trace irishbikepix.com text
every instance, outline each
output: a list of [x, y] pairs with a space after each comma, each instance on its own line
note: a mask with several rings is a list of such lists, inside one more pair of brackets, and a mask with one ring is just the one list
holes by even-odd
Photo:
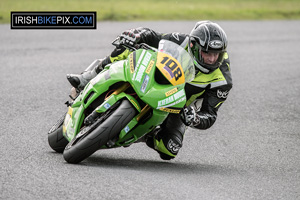
[[96, 23], [97, 21], [96, 12], [11, 12], [11, 29], [96, 29]]

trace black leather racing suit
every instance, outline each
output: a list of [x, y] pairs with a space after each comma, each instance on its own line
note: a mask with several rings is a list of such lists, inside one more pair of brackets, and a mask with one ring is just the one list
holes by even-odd
[[[230, 70], [230, 64], [228, 54], [224, 53], [224, 61], [220, 67], [214, 71], [208, 74], [201, 73], [199, 70], [197, 73], [193, 82], [186, 84], [185, 89], [188, 101], [187, 100], [187, 105], [192, 105], [196, 111], [195, 119], [190, 126], [199, 129], [208, 129], [214, 124], [217, 118], [217, 112], [220, 107], [227, 98], [229, 91], [232, 87], [232, 80]], [[156, 149], [161, 155], [163, 157], [167, 159], [175, 157], [182, 145], [183, 137], [185, 130], [185, 126], [182, 122], [179, 115], [170, 114], [166, 121], [162, 125], [162, 130], [159, 132], [153, 142], [161, 140], [170, 153], [170, 154], [161, 153], [157, 147]], [[177, 33], [162, 34], [148, 28], [138, 28], [134, 30], [140, 34], [140, 39], [138, 43], [145, 43], [158, 49], [159, 40], [163, 39], [169, 40], [181, 45], [188, 35], [187, 34]], [[108, 62], [112, 62], [121, 58], [125, 49], [120, 49], [116, 48], [111, 54]], [[202, 98], [202, 103], [200, 107], [198, 102]]]

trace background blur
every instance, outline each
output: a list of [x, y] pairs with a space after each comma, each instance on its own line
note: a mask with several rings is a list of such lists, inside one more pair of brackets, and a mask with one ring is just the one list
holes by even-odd
[[300, 0], [246, 0], [187, 0], [166, 0], [162, 1], [158, 0], [141, 0], [137, 1], [123, 0], [65, 0], [53, 0], [49, 1], [31, 0], [0, 0], [0, 23], [10, 23], [10, 12], [13, 11], [96, 11], [98, 21], [129, 21], [162, 20], [199, 20], [203, 19], [218, 20], [247, 20], [292, 19], [300, 19]]
[[[300, 200], [300, 109], [299, 105], [300, 93], [299, 69], [300, 57], [300, 0], [162, 0], [142, 0], [136, 1], [122, 0], [0, 0], [0, 169], [0, 200], [71, 199], [139, 200], [143, 199], [234, 200]], [[189, 128], [185, 134], [184, 145], [176, 159], [166, 162], [161, 160], [157, 153], [142, 143], [135, 144], [128, 148], [121, 148], [99, 151], [80, 164], [76, 165], [67, 164], [61, 155], [52, 151], [48, 144], [47, 135], [48, 130], [67, 109], [65, 103], [68, 99], [70, 85], [66, 79], [66, 73], [81, 73], [94, 59], [103, 57], [113, 50], [111, 43], [123, 30], [144, 26], [162, 33], [178, 32], [189, 33], [196, 22], [206, 19], [217, 22], [226, 32], [229, 41], [228, 48], [234, 85], [228, 99], [218, 112], [218, 119], [211, 129], [201, 131]], [[98, 19], [97, 30], [11, 30], [10, 23], [10, 11], [96, 11]]]

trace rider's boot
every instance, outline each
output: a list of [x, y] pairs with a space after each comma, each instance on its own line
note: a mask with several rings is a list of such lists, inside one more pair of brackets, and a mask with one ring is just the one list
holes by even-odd
[[84, 72], [78, 75], [79, 74], [67, 74], [67, 78], [71, 85], [75, 88], [79, 90], [83, 90], [83, 89], [87, 84], [90, 80], [97, 76], [97, 74], [101, 72], [104, 68], [106, 65], [110, 63], [110, 61], [109, 57], [107, 57], [103, 59], [98, 59], [93, 62]]
[[147, 146], [157, 151], [162, 159], [165, 160], [169, 160], [175, 158], [179, 151], [179, 150], [182, 146], [183, 138], [186, 127], [183, 123], [180, 118], [180, 115], [174, 114], [169, 114], [168, 118], [165, 121], [161, 126], [161, 128], [157, 134], [153, 137], [150, 137], [146, 138], [146, 142]]

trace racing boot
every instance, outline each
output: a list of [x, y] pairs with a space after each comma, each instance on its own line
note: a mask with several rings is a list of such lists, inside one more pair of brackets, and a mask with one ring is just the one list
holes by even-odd
[[97, 74], [101, 72], [104, 68], [106, 65], [110, 63], [109, 57], [107, 57], [103, 59], [98, 59], [93, 62], [84, 72], [78, 75], [76, 74], [67, 74], [67, 78], [70, 83], [72, 86], [80, 91], [85, 87], [90, 80], [97, 76]]
[[174, 114], [169, 114], [168, 118], [165, 121], [161, 126], [161, 128], [155, 136], [146, 138], [146, 142], [147, 146], [155, 150], [159, 153], [161, 159], [166, 160], [170, 160], [174, 158], [175, 158], [179, 151], [179, 150], [182, 146], [183, 138], [186, 127], [181, 120], [180, 115]]

